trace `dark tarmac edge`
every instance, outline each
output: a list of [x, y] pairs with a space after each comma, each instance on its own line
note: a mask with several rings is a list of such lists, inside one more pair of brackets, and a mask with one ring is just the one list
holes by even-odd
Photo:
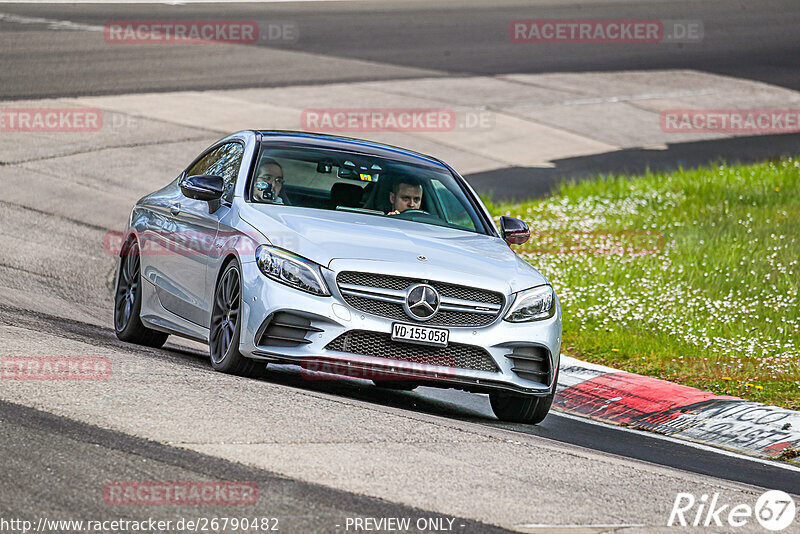
[[[293, 479], [255, 468], [113, 431], [13, 403], [0, 400], [0, 421], [5, 430], [23, 428], [37, 434], [52, 435], [56, 441], [70, 440], [141, 458], [190, 472], [196, 475], [219, 481], [254, 481], [259, 488], [260, 504], [266, 504], [273, 516], [281, 518], [280, 503], [273, 508], [271, 502], [263, 503], [273, 495], [279, 502], [290, 501], [306, 502], [315, 509], [326, 508], [342, 512], [342, 517], [411, 518], [412, 525], [420, 518], [453, 518], [452, 532], [499, 533], [512, 532], [501, 527], [424, 510]], [[51, 473], [53, 483], [69, 486], [75, 482], [55, 473]], [[344, 525], [320, 525], [320, 532], [345, 531]], [[99, 450], [92, 458], [76, 458], [75, 461], [92, 461], [98, 458], [100, 463], [107, 460]], [[107, 514], [114, 517], [115, 513], [110, 506]], [[143, 508], [142, 515], [149, 515]], [[408, 532], [417, 532], [415, 527]], [[235, 515], [227, 512], [221, 515]], [[220, 515], [216, 510], [213, 515]]]

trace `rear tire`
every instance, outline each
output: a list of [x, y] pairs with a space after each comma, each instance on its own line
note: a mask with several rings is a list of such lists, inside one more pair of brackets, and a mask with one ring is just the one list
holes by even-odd
[[160, 349], [167, 340], [168, 334], [145, 327], [140, 318], [142, 297], [141, 262], [138, 243], [134, 237], [125, 244], [122, 250], [117, 275], [117, 281], [115, 293], [114, 324], [117, 337], [123, 341]]
[[554, 391], [543, 397], [511, 395], [503, 393], [490, 393], [490, 402], [494, 413], [501, 421], [532, 424], [537, 424], [543, 421], [549, 413], [555, 395], [555, 391], [558, 381], [558, 371], [556, 371], [554, 383]]
[[236, 260], [232, 260], [224, 268], [215, 288], [209, 334], [209, 349], [212, 366], [216, 371], [243, 376], [253, 376], [263, 365], [242, 355], [238, 348], [240, 339], [241, 325], [241, 272]]

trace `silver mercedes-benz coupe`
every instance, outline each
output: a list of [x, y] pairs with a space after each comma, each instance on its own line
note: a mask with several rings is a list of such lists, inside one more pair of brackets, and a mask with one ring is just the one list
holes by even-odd
[[167, 186], [138, 200], [132, 211], [121, 249], [116, 279], [114, 325], [120, 340], [159, 347], [170, 333], [208, 343], [212, 366], [219, 371], [247, 375], [271, 362], [298, 365], [310, 377], [345, 375], [372, 380], [377, 386], [409, 390], [421, 385], [488, 393], [494, 413], [502, 420], [537, 424], [547, 415], [555, 393], [561, 336], [560, 302], [545, 277], [519, 257], [508, 244], [523, 244], [531, 235], [524, 221], [501, 216], [499, 229], [473, 190], [455, 170], [437, 159], [395, 147], [355, 139], [297, 132], [241, 131], [214, 143]]

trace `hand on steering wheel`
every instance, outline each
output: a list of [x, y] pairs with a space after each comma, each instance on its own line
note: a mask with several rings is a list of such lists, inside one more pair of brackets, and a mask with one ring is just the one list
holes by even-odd
[[424, 214], [429, 215], [429, 212], [426, 211], [421, 209], [408, 209], [401, 212], [396, 210], [388, 213], [387, 215], [391, 216], [395, 215], [408, 214], [410, 215], [416, 213], [420, 213]]

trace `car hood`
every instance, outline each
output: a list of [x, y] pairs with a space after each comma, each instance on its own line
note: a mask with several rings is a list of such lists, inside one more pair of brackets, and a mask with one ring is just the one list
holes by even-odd
[[548, 282], [544, 277], [524, 261], [500, 238], [426, 224], [365, 214], [282, 206], [248, 204], [239, 211], [240, 218], [265, 235], [274, 246], [289, 250], [329, 268], [334, 260], [361, 260], [384, 263], [379, 270], [387, 273], [413, 275], [424, 266], [428, 270], [464, 273], [473, 279], [478, 278], [488, 279], [516, 291]]

